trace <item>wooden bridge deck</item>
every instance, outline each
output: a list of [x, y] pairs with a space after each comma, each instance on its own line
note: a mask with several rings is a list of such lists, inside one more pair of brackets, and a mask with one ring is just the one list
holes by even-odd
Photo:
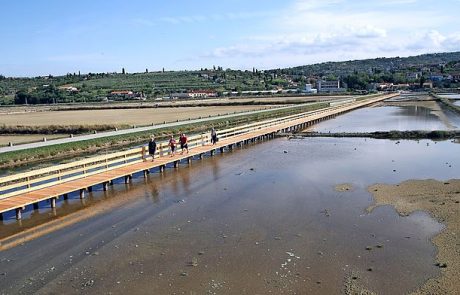
[[332, 110], [282, 123], [266, 127], [261, 127], [250, 132], [220, 139], [215, 145], [207, 144], [190, 148], [189, 154], [182, 155], [178, 154], [172, 157], [167, 155], [161, 157], [155, 158], [154, 162], [149, 158], [142, 162], [138, 162], [95, 174], [60, 183], [50, 186], [34, 190], [9, 197], [0, 199], [0, 215], [7, 211], [16, 210], [16, 218], [20, 220], [22, 211], [27, 205], [36, 204], [41, 201], [50, 200], [53, 208], [56, 206], [56, 200], [61, 196], [67, 197], [67, 194], [77, 191], [81, 191], [79, 196], [83, 198], [86, 191], [91, 191], [93, 186], [103, 184], [104, 191], [110, 182], [116, 179], [125, 177], [125, 181], [129, 181], [133, 174], [140, 172], [149, 173], [150, 169], [158, 167], [162, 170], [169, 164], [176, 166], [183, 160], [190, 161], [195, 157], [201, 157], [207, 153], [213, 154], [219, 149], [222, 153], [226, 149], [231, 149], [234, 145], [243, 144], [248, 142], [272, 138], [278, 131], [287, 131], [291, 129], [296, 129], [305, 128], [323, 119], [327, 119], [335, 116], [341, 113], [379, 101], [387, 98], [382, 97], [377, 99], [373, 99], [363, 102], [358, 102], [343, 108], [335, 108]]

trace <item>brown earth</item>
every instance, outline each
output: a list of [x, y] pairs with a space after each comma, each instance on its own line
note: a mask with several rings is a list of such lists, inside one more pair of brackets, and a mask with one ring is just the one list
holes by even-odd
[[291, 102], [312, 102], [328, 100], [352, 98], [353, 96], [344, 95], [340, 96], [331, 96], [323, 95], [321, 96], [299, 96], [277, 97], [256, 97], [234, 98], [220, 98], [210, 99], [188, 100], [162, 100], [134, 102], [119, 102], [101, 103], [79, 104], [38, 105], [22, 106], [14, 106], [0, 107], [0, 114], [11, 114], [31, 112], [40, 112], [77, 109], [86, 108], [92, 108], [96, 109], [101, 108], [115, 108], [120, 109], [127, 108], [143, 108], [166, 107], [182, 107], [200, 105], [208, 105], [213, 106], [220, 105], [225, 106], [229, 104], [242, 103], [249, 103], [253, 102], [258, 104], [263, 103], [271, 104], [275, 103], [280, 104], [288, 104]]
[[460, 290], [458, 279], [460, 276], [460, 225], [460, 179], [453, 179], [443, 182], [430, 179], [431, 180], [408, 180], [396, 185], [380, 184], [371, 185], [368, 189], [370, 193], [372, 193], [375, 199], [375, 204], [369, 207], [367, 211], [372, 211], [375, 207], [386, 204], [393, 205], [400, 215], [406, 216], [417, 210], [423, 210], [428, 212], [440, 222], [444, 223], [446, 227], [441, 233], [433, 238], [432, 242], [438, 247], [437, 264], [441, 271], [441, 276], [430, 279], [422, 286], [411, 294], [460, 294]]
[[114, 124], [145, 125], [176, 121], [177, 120], [186, 120], [190, 118], [195, 118], [219, 115], [223, 115], [229, 113], [264, 109], [268, 107], [263, 106], [219, 106], [197, 107], [169, 108], [126, 109], [81, 110], [44, 112], [12, 113], [0, 116], [0, 124], [11, 125], [28, 125], [32, 126], [49, 125], [80, 125], [103, 124]]

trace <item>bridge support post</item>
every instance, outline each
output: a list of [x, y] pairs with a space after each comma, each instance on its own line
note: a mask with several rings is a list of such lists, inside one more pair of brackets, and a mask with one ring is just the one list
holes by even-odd
[[50, 204], [51, 202], [50, 206], [51, 204], [51, 208], [55, 208], [56, 206], [56, 198], [54, 197], [50, 199]]
[[104, 182], [103, 184], [102, 182], [103, 190], [103, 191], [107, 191], [108, 190], [109, 182]]
[[178, 168], [179, 164], [179, 161], [174, 161], [174, 168]]
[[148, 169], [146, 170], [144, 170], [143, 173], [144, 178], [148, 178], [147, 177], [150, 172]]
[[224, 147], [221, 147], [220, 150], [221, 153], [224, 153]]
[[34, 210], [38, 210], [39, 208], [39, 203], [37, 202], [38, 203], [33, 203], [33, 208]]
[[68, 194], [64, 194], [63, 197], [64, 200], [68, 200]]
[[190, 164], [192, 163], [192, 157], [188, 157], [187, 159], [187, 163]]
[[23, 208], [16, 208], [16, 220], [21, 220], [22, 218], [22, 212]]
[[200, 153], [199, 155], [199, 159], [203, 159], [203, 153]]
[[3, 221], [4, 219], [3, 213], [0, 213], [0, 221]]
[[80, 199], [84, 199], [85, 197], [85, 189], [80, 189]]
[[210, 151], [211, 156], [214, 156], [215, 153], [215, 149], [214, 149]]
[[93, 191], [93, 187], [91, 186], [90, 186], [87, 188], [88, 192], [92, 192]]
[[159, 168], [160, 172], [164, 172], [165, 170], [165, 165], [161, 165]]
[[125, 184], [127, 184], [131, 181], [132, 177], [132, 175], [127, 175], [123, 178], [125, 179]]

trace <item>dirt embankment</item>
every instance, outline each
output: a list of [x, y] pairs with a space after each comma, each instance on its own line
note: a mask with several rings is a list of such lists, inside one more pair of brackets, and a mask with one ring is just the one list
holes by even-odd
[[433, 180], [411, 180], [405, 181], [397, 185], [377, 184], [373, 185], [368, 188], [369, 192], [372, 193], [375, 199], [375, 204], [369, 207], [367, 211], [372, 211], [375, 207], [386, 204], [393, 205], [401, 216], [408, 215], [413, 212], [419, 210], [423, 210], [428, 212], [440, 222], [444, 223], [447, 227], [438, 235], [431, 239], [438, 249], [437, 264], [441, 271], [441, 276], [429, 280], [412, 294], [460, 294], [458, 279], [460, 274], [460, 179], [452, 179], [444, 182]]

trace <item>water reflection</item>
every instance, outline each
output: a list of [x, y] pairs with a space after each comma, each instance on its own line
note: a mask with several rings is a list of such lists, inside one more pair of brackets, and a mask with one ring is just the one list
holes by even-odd
[[[336, 294], [343, 289], [344, 277], [353, 271], [358, 271], [363, 282], [374, 291], [384, 294], [406, 293], [440, 272], [434, 265], [435, 247], [428, 241], [442, 226], [423, 212], [404, 218], [400, 217], [391, 206], [380, 207], [368, 215], [365, 210], [373, 201], [366, 188], [375, 182], [398, 183], [409, 178], [428, 178], [447, 179], [459, 176], [456, 167], [460, 167], [460, 155], [456, 152], [457, 146], [448, 141], [434, 143], [430, 141], [402, 141], [398, 144], [388, 140], [320, 138], [309, 138], [301, 140], [279, 139], [247, 147], [224, 155], [197, 161], [189, 167], [169, 168], [163, 173], [152, 172], [145, 181], [140, 175], [135, 175], [127, 190], [121, 179], [105, 193], [96, 189], [87, 200], [88, 212], [100, 205], [109, 206], [113, 201], [117, 209], [92, 221], [91, 228], [95, 230], [78, 238], [88, 247], [88, 241], [102, 239], [104, 234], [113, 235], [112, 231], [106, 232], [106, 225], [117, 223], [116, 230], [130, 232], [116, 238], [113, 244], [98, 248], [99, 256], [84, 260], [77, 266], [83, 269], [91, 269], [95, 278], [104, 278], [105, 286], [95, 284], [93, 288], [110, 288], [117, 285], [116, 280], [121, 280], [129, 290], [144, 290], [153, 288], [179, 293], [183, 290], [196, 290], [196, 294], [205, 294], [208, 281], [223, 277], [232, 293], [281, 294], [280, 290], [297, 290], [299, 294]], [[67, 203], [62, 201], [57, 213], [62, 214], [72, 206], [83, 209], [73, 194]], [[142, 271], [147, 275], [133, 278], [131, 262], [147, 260]], [[339, 183], [351, 183], [354, 190], [347, 192], [336, 192], [333, 187]], [[33, 217], [25, 218], [26, 227], [35, 219], [52, 213], [48, 207]], [[58, 232], [48, 238], [37, 242], [56, 241], [65, 245]], [[195, 256], [199, 257], [199, 266], [191, 268], [183, 266]], [[367, 251], [365, 246], [383, 244], [384, 248]], [[183, 268], [189, 275], [176, 280]], [[58, 277], [55, 281], [67, 281], [65, 277]], [[99, 266], [97, 258], [106, 261]], [[0, 281], [0, 285], [15, 282]], [[126, 257], [118, 253], [129, 253]], [[163, 279], [157, 279], [160, 272]]]
[[313, 130], [319, 132], [362, 132], [385, 131], [397, 130], [401, 131], [412, 130], [449, 130], [458, 128], [460, 120], [460, 116], [451, 113], [447, 113], [438, 105], [433, 102], [424, 102], [428, 105], [434, 105], [435, 109], [423, 106], [411, 105], [402, 105], [398, 106], [392, 105], [386, 105], [377, 107], [360, 109], [337, 117], [334, 119], [325, 121], [313, 126]]

